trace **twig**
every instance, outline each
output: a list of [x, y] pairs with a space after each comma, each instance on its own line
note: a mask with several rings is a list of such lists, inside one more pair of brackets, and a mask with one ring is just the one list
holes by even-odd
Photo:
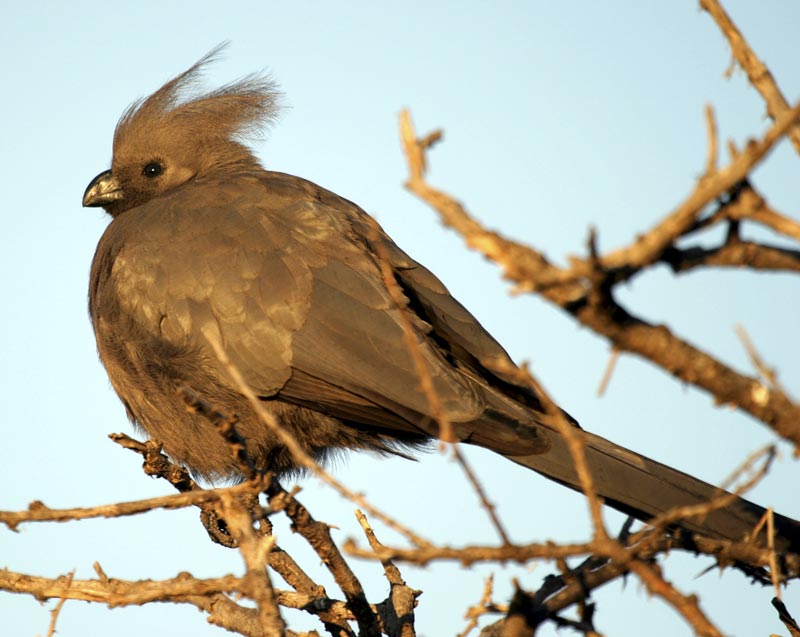
[[362, 585], [332, 539], [329, 526], [323, 522], [315, 520], [308, 510], [291, 494], [274, 482], [268, 490], [270, 505], [276, 510], [284, 510], [293, 523], [293, 530], [300, 534], [311, 546], [323, 562], [346, 597], [348, 606], [355, 616], [359, 629], [359, 635], [366, 637], [378, 637], [380, 633], [377, 617], [367, 601]]
[[549, 559], [592, 554], [592, 543], [560, 544], [542, 543], [517, 544], [506, 546], [494, 546], [470, 545], [461, 547], [441, 546], [433, 546], [418, 548], [406, 548], [385, 546], [376, 550], [361, 548], [350, 539], [343, 544], [343, 549], [348, 555], [371, 559], [385, 559], [398, 560], [424, 566], [434, 561], [451, 561], [467, 566], [481, 562], [510, 562], [525, 563], [533, 559]]
[[691, 246], [684, 248], [669, 247], [662, 256], [662, 260], [676, 273], [685, 272], [700, 267], [725, 267], [741, 269], [745, 267], [758, 271], [769, 271], [800, 272], [800, 250], [793, 250], [781, 247], [739, 240], [733, 242], [727, 241], [721, 246], [710, 248], [699, 246]]
[[83, 507], [64, 509], [51, 509], [39, 501], [32, 502], [26, 511], [0, 511], [0, 521], [10, 529], [15, 531], [19, 524], [26, 522], [63, 522], [96, 518], [113, 518], [139, 514], [156, 509], [177, 509], [217, 501], [221, 498], [223, 493], [245, 494], [256, 493], [267, 484], [244, 483], [232, 487], [194, 491], [134, 501], [91, 507]]
[[[767, 474], [772, 464], [776, 452], [775, 447], [770, 445], [762, 448], [751, 454], [744, 461], [723, 483], [719, 496], [701, 504], [676, 507], [655, 517], [648, 522], [650, 526], [658, 528], [666, 528], [688, 518], [701, 518], [716, 510], [724, 509], [736, 501], [742, 495], [757, 485]], [[742, 475], [751, 469], [764, 456], [764, 462], [745, 482], [729, 492], [724, 491]], [[756, 537], [757, 529], [750, 536]]]
[[782, 234], [791, 239], [800, 242], [800, 223], [784, 214], [778, 212], [773, 209], [769, 205], [750, 182], [746, 182], [738, 191], [736, 196], [725, 202], [718, 212], [728, 219], [747, 220], [762, 224], [778, 234]]
[[452, 452], [454, 457], [460, 465], [473, 489], [477, 494], [482, 506], [487, 513], [494, 528], [504, 545], [511, 545], [511, 542], [503, 524], [498, 515], [494, 503], [490, 500], [486, 491], [469, 463], [460, 450], [457, 445], [452, 445]]
[[279, 611], [277, 598], [266, 568], [268, 557], [275, 544], [274, 536], [261, 536], [255, 532], [249, 511], [241, 501], [226, 491], [221, 499], [222, 513], [231, 534], [237, 542], [246, 567], [246, 573], [243, 579], [243, 586], [248, 596], [256, 602], [260, 622], [267, 635], [282, 637], [287, 629]]
[[767, 547], [771, 555], [770, 564], [770, 571], [775, 591], [775, 597], [780, 600], [781, 596], [780, 586], [782, 581], [782, 576], [777, 557], [774, 540], [775, 536], [774, 511], [772, 507], [768, 507], [765, 514], [767, 521]]
[[[684, 595], [679, 591], [653, 566], [637, 560], [632, 560], [627, 565], [631, 572], [635, 573], [645, 585], [651, 594], [661, 597], [680, 613], [693, 629], [700, 635], [704, 637], [722, 637], [722, 633], [711, 622], [705, 615], [701, 609], [697, 597], [693, 595]], [[624, 553], [611, 557], [624, 564]]]
[[795, 125], [800, 114], [800, 103], [781, 113], [775, 122], [759, 140], [750, 140], [745, 149], [725, 167], [705, 177], [698, 182], [693, 192], [669, 215], [649, 230], [641, 235], [629, 246], [613, 251], [602, 257], [603, 267], [608, 270], [634, 271], [657, 261], [664, 250], [690, 227], [696, 216], [707, 204], [742, 181], [750, 172], [769, 153], [790, 127]]
[[764, 225], [779, 233], [791, 238], [796, 241], [800, 241], [800, 223], [776, 211], [768, 206], [763, 200], [759, 198], [758, 205], [751, 210], [748, 218]]
[[800, 637], [800, 627], [788, 610], [783, 602], [778, 598], [773, 598], [772, 603], [773, 607], [778, 611], [779, 617], [789, 631], [791, 637]]
[[187, 573], [183, 573], [173, 579], [132, 581], [104, 577], [94, 580], [75, 580], [65, 576], [54, 579], [17, 573], [2, 569], [0, 573], [0, 590], [16, 593], [29, 593], [39, 599], [61, 598], [104, 603], [113, 607], [131, 605], [141, 605], [151, 602], [184, 601], [187, 595], [207, 595], [217, 593], [244, 593], [243, 579], [230, 575], [217, 578], [198, 579]]
[[752, 365], [771, 388], [786, 393], [785, 389], [783, 388], [778, 379], [778, 375], [775, 369], [767, 365], [752, 342], [747, 332], [743, 326], [737, 324], [736, 329], [736, 333], [747, 353]]
[[[383, 607], [382, 618], [383, 631], [393, 637], [412, 637], [416, 635], [414, 624], [414, 610], [417, 598], [422, 592], [408, 587], [396, 565], [390, 560], [381, 560], [384, 570], [384, 574], [390, 585], [390, 595]], [[373, 551], [380, 549], [382, 545], [378, 539], [363, 512], [356, 510], [355, 515]]]
[[712, 104], [706, 104], [704, 111], [705, 115], [708, 139], [708, 146], [706, 166], [706, 176], [710, 176], [717, 171], [718, 163], [718, 137], [716, 120]]
[[[390, 263], [390, 257], [377, 223], [370, 218], [371, 242], [377, 253], [378, 263], [385, 286], [391, 297], [401, 323], [408, 351], [412, 357], [419, 380], [420, 387], [428, 402], [431, 416], [439, 427], [439, 439], [445, 443], [456, 443], [457, 439], [454, 434], [452, 422], [445, 412], [438, 394], [435, 388], [431, 372], [426, 363], [417, 335], [405, 309], [408, 301], [398, 283]], [[453, 456], [463, 470], [469, 482], [478, 496], [482, 506], [487, 513], [491, 522], [504, 544], [510, 544], [509, 538], [493, 504], [474, 471], [458, 448], [453, 444], [452, 449]], [[431, 143], [424, 140], [419, 143], [424, 148], [428, 148]], [[435, 139], [441, 139], [439, 134]]]
[[[354, 618], [351, 614], [343, 615], [334, 602], [328, 600], [324, 588], [316, 584], [303, 570], [292, 557], [275, 544], [267, 554], [268, 565], [304, 598], [324, 602], [303, 604], [300, 608], [318, 617], [330, 633], [342, 637], [355, 637], [347, 621]], [[141, 443], [121, 434], [112, 437], [128, 448], [145, 456], [144, 468], [147, 474], [167, 478], [178, 490], [191, 489], [203, 492], [200, 487], [190, 480], [183, 469], [174, 465], [161, 451], [160, 446], [153, 440]], [[218, 522], [225, 517], [212, 503], [199, 506], [204, 510], [201, 518], [209, 534], [215, 542], [231, 547], [238, 547], [238, 541], [232, 537], [226, 525], [221, 527]], [[256, 495], [267, 487], [281, 489], [269, 475], [257, 475], [256, 479], [243, 484], [252, 484], [258, 491], [235, 496], [256, 516], [263, 527], [261, 536], [268, 535], [270, 529], [266, 528], [264, 514]], [[216, 623], [214, 609], [221, 605], [229, 610], [225, 620], [229, 623], [231, 614], [237, 616], [237, 620], [249, 625], [250, 619], [238, 609], [218, 600], [208, 607], [198, 604], [210, 613], [209, 622]], [[250, 461], [246, 456], [244, 441], [233, 431], [229, 431], [227, 436], [232, 436], [232, 451], [244, 463], [243, 470], [249, 471]], [[217, 419], [224, 416], [208, 411], [207, 415]]]
[[412, 358], [419, 381], [420, 387], [428, 402], [431, 416], [439, 427], [439, 440], [448, 443], [453, 443], [457, 441], [453, 431], [452, 423], [442, 406], [440, 398], [435, 390], [432, 377], [418, 341], [418, 336], [411, 323], [409, 316], [405, 311], [408, 301], [397, 282], [391, 266], [389, 254], [383, 239], [380, 235], [380, 229], [376, 221], [369, 217], [370, 240], [377, 253], [377, 259], [384, 285], [392, 300], [397, 317], [402, 326], [406, 347]]
[[586, 498], [594, 530], [594, 542], [611, 542], [603, 520], [602, 509], [602, 501], [598, 495], [594, 483], [593, 477], [589, 469], [585, 451], [585, 438], [582, 430], [576, 427], [566, 419], [561, 410], [555, 403], [537, 380], [533, 376], [527, 366], [527, 364], [519, 368], [509, 369], [508, 373], [513, 374], [521, 385], [529, 387], [540, 400], [547, 414], [552, 417], [559, 432], [566, 442], [583, 492]]
[[493, 592], [494, 575], [492, 573], [485, 581], [480, 600], [474, 605], [467, 609], [464, 618], [469, 620], [464, 629], [456, 637], [467, 637], [472, 630], [478, 625], [478, 620], [483, 616], [489, 613], [506, 613], [508, 610], [508, 605], [499, 605], [492, 602]]
[[[50, 611], [51, 617], [47, 633], [47, 637], [54, 637], [56, 630], [56, 626], [59, 615], [68, 598], [64, 597], [59, 600], [54, 608]], [[68, 589], [69, 588], [74, 577], [75, 571], [73, 570], [68, 574], [65, 585]]]
[[620, 353], [616, 348], [612, 348], [607, 365], [598, 387], [597, 394], [601, 398], [605, 393], [616, 366], [619, 359]]
[[[789, 108], [789, 104], [781, 92], [769, 70], [757, 56], [727, 13], [717, 0], [700, 0], [701, 7], [711, 15], [730, 44], [732, 53], [739, 65], [747, 74], [749, 81], [763, 97], [767, 106], [767, 112], [774, 121]], [[800, 153], [800, 127], [795, 126], [787, 133], [797, 152]]]

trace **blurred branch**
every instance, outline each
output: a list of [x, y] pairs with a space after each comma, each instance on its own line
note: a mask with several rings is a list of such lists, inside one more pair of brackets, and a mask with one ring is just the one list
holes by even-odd
[[706, 176], [710, 176], [717, 171], [718, 163], [718, 133], [716, 119], [712, 105], [706, 103], [705, 112], [708, 140], [708, 148], [706, 164]]
[[[457, 440], [451, 422], [443, 410], [440, 398], [435, 390], [431, 371], [427, 365], [415, 332], [407, 313], [401, 311], [396, 314], [401, 322], [406, 342], [406, 346], [412, 357], [419, 380], [420, 387], [428, 402], [429, 408], [434, 420], [438, 426], [438, 437], [443, 444], [450, 443], [453, 457], [462, 469], [503, 543], [507, 545], [511, 543], [508, 535], [493, 503], [490, 499], [477, 475], [455, 444]], [[370, 218], [370, 240], [376, 251], [379, 265], [384, 284], [396, 308], [402, 308], [407, 304], [407, 300], [396, 278], [390, 262], [387, 246], [381, 238], [379, 225]], [[428, 148], [442, 136], [435, 132], [419, 142], [422, 148]]]
[[[770, 71], [751, 48], [741, 32], [731, 19], [725, 10], [717, 0], [700, 0], [700, 6], [711, 15], [730, 44], [732, 54], [740, 66], [746, 73], [751, 84], [762, 96], [766, 102], [768, 115], [776, 121], [783, 113], [789, 109], [789, 104], [778, 87]], [[794, 125], [787, 133], [796, 151], [800, 154], [800, 127]]]
[[779, 617], [788, 630], [791, 637], [800, 637], [800, 626], [789, 612], [784, 603], [779, 598], [773, 598], [772, 604], [778, 612]]
[[743, 326], [740, 325], [736, 327], [736, 333], [745, 349], [752, 364], [769, 387], [785, 391], [778, 379], [778, 372], [767, 364], [756, 348]]
[[724, 245], [713, 248], [696, 247], [667, 249], [662, 258], [676, 274], [700, 267], [722, 267], [745, 268], [761, 270], [786, 271], [800, 273], [800, 250], [793, 250], [735, 239], [727, 241]]
[[[615, 350], [637, 354], [649, 360], [681, 380], [703, 389], [713, 395], [718, 404], [735, 406], [757, 418], [800, 449], [800, 406], [778, 389], [767, 389], [759, 380], [737, 372], [673, 333], [666, 326], [651, 324], [632, 314], [617, 302], [613, 293], [614, 286], [670, 254], [679, 259], [674, 244], [683, 234], [696, 230], [696, 217], [708, 203], [732, 190], [734, 200], [743, 192], [742, 181], [800, 114], [800, 105], [783, 114], [777, 123], [759, 140], [749, 142], [746, 150], [735, 157], [729, 166], [701, 179], [688, 199], [663, 221], [637, 238], [631, 246], [603, 256], [571, 260], [570, 268], [558, 268], [547, 261], [542, 252], [488, 230], [471, 217], [463, 205], [447, 194], [430, 186], [424, 178], [424, 147], [419, 143], [408, 110], [400, 114], [401, 139], [409, 167], [409, 179], [405, 186], [438, 211], [444, 224], [455, 229], [470, 247], [478, 250], [501, 267], [505, 277], [514, 282], [519, 290], [535, 291], [570, 314], [581, 323], [608, 339]], [[732, 246], [721, 253], [729, 259]], [[760, 248], [759, 255], [775, 254]]]
[[500, 605], [492, 601], [493, 593], [494, 576], [490, 575], [485, 581], [480, 600], [474, 605], [467, 609], [464, 617], [469, 621], [463, 631], [456, 636], [459, 637], [467, 637], [472, 630], [478, 626], [478, 622], [481, 617], [490, 613], [507, 613], [508, 609], [507, 605]]
[[[51, 615], [51, 619], [46, 637], [54, 637], [56, 630], [56, 626], [58, 618], [63, 607], [66, 602], [66, 598], [61, 598], [57, 603], [55, 607], [50, 611]], [[75, 572], [74, 570], [68, 574], [65, 584], [66, 588], [70, 588]]]
[[[658, 261], [665, 250], [691, 227], [698, 215], [707, 205], [735, 188], [762, 161], [800, 116], [800, 103], [782, 113], [775, 123], [760, 139], [749, 140], [744, 150], [725, 167], [700, 179], [691, 194], [671, 213], [652, 228], [638, 235], [631, 245], [611, 252], [601, 258], [602, 268], [607, 271], [613, 271], [615, 282], [628, 279], [641, 269]], [[572, 267], [585, 270], [584, 262], [576, 260]]]

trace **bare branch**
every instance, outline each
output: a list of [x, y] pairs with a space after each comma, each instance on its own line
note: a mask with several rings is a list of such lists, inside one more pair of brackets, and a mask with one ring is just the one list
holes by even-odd
[[248, 510], [239, 499], [226, 492], [221, 499], [222, 511], [228, 529], [237, 542], [246, 567], [246, 573], [243, 579], [243, 586], [249, 597], [256, 602], [260, 623], [266, 634], [282, 637], [287, 627], [278, 608], [278, 602], [266, 568], [268, 556], [275, 544], [274, 536], [261, 536], [253, 530], [253, 521]]
[[[390, 585], [390, 596], [382, 606], [381, 618], [383, 631], [392, 637], [415, 637], [414, 618], [414, 610], [417, 598], [422, 592], [408, 587], [396, 565], [390, 560], [381, 560], [386, 578]], [[364, 532], [369, 544], [373, 551], [383, 548], [363, 512], [356, 510], [355, 515]]]
[[605, 393], [609, 384], [619, 358], [620, 352], [616, 349], [612, 349], [606, 368], [597, 390], [597, 396], [603, 396]]
[[657, 261], [669, 245], [688, 230], [697, 216], [708, 204], [743, 180], [766, 156], [791, 126], [795, 125], [800, 114], [800, 103], [782, 113], [776, 120], [775, 124], [758, 140], [750, 140], [744, 150], [725, 167], [699, 181], [694, 190], [673, 212], [651, 229], [641, 235], [629, 246], [613, 251], [602, 258], [603, 267], [608, 270], [636, 270]]
[[612, 294], [612, 286], [630, 277], [653, 258], [660, 259], [671, 243], [693, 227], [695, 216], [714, 198], [740, 184], [749, 171], [761, 160], [800, 113], [800, 105], [783, 114], [777, 123], [758, 141], [752, 141], [727, 167], [716, 172], [712, 177], [701, 179], [694, 191], [674, 212], [631, 245], [598, 259], [573, 259], [571, 269], [561, 269], [550, 264], [540, 252], [485, 229], [471, 217], [458, 201], [425, 183], [419, 157], [423, 150], [418, 144], [409, 113], [401, 112], [401, 135], [409, 166], [410, 177], [406, 186], [435, 209], [445, 224], [457, 230], [468, 244], [502, 267], [505, 277], [516, 283], [518, 289], [537, 291], [597, 333], [609, 339], [613, 347], [619, 351], [635, 353], [657, 364], [681, 380], [701, 388], [713, 395], [718, 404], [734, 405], [756, 417], [800, 449], [800, 407], [782, 392], [765, 388], [758, 380], [738, 373], [671, 332], [666, 326], [649, 324], [619, 305]]
[[708, 149], [706, 165], [706, 176], [710, 176], [717, 171], [718, 163], [718, 136], [716, 120], [712, 104], [706, 104], [704, 109], [708, 136]]
[[767, 365], [755, 347], [743, 326], [740, 325], [736, 327], [736, 333], [745, 349], [752, 364], [770, 388], [774, 388], [780, 391], [785, 391], [782, 387], [778, 379], [778, 374], [775, 369]]
[[255, 483], [244, 483], [233, 487], [203, 490], [107, 505], [62, 509], [51, 509], [39, 501], [32, 502], [26, 511], [0, 511], [0, 521], [14, 531], [22, 522], [41, 522], [48, 521], [63, 522], [96, 518], [113, 518], [139, 514], [156, 509], [177, 509], [217, 501], [221, 498], [223, 493], [230, 492], [235, 494], [258, 493], [261, 488], [265, 488], [267, 484]]
[[789, 631], [791, 637], [800, 637], [800, 626], [789, 612], [784, 603], [779, 598], [774, 598], [771, 603], [776, 609], [778, 611], [779, 617]]
[[[56, 630], [56, 626], [59, 615], [63, 607], [67, 600], [66, 598], [61, 598], [57, 603], [54, 609], [50, 611], [51, 615], [51, 619], [47, 633], [47, 637], [54, 637]], [[69, 588], [74, 577], [75, 572], [73, 569], [67, 577], [66, 587]]]
[[[700, 0], [701, 7], [711, 15], [730, 44], [732, 53], [739, 65], [746, 72], [750, 82], [762, 96], [766, 102], [768, 115], [776, 121], [783, 113], [789, 109], [789, 105], [776, 83], [770, 71], [756, 55], [720, 3], [716, 0]], [[800, 153], [800, 127], [794, 126], [789, 130], [788, 135], [797, 152]]]
[[349, 609], [353, 612], [359, 627], [359, 634], [365, 637], [378, 637], [380, 630], [376, 615], [368, 603], [361, 583], [341, 554], [330, 534], [330, 528], [326, 523], [315, 520], [308, 510], [290, 494], [283, 490], [277, 483], [273, 483], [268, 490], [271, 506], [276, 510], [284, 510], [293, 523], [293, 529], [301, 535], [312, 547], [332, 575], [347, 599]]

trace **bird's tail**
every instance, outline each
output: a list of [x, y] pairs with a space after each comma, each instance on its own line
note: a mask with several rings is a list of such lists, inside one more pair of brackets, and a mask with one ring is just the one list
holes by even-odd
[[[580, 431], [585, 438], [586, 460], [598, 494], [609, 506], [644, 521], [675, 508], [707, 503], [725, 494], [722, 490], [682, 472], [621, 447], [588, 432]], [[765, 509], [737, 496], [732, 503], [697, 516], [683, 518], [675, 525], [687, 530], [722, 539], [740, 541], [750, 537], [765, 513]], [[575, 466], [565, 440], [560, 434], [551, 430], [552, 449], [545, 453], [522, 456], [503, 454], [512, 461], [578, 491], [582, 491]], [[775, 549], [800, 554], [800, 522], [774, 513]], [[764, 544], [762, 531], [760, 544]]]

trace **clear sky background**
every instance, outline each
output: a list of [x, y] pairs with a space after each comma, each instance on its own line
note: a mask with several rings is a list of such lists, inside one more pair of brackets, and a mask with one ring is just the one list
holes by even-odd
[[[606, 343], [534, 297], [511, 297], [496, 268], [469, 250], [401, 186], [407, 172], [397, 139], [397, 113], [410, 106], [420, 133], [442, 126], [446, 140], [432, 152], [430, 181], [461, 199], [487, 225], [544, 250], [556, 262], [583, 251], [588, 227], [596, 224], [602, 250], [623, 245], [674, 208], [692, 188], [705, 163], [704, 103], [714, 104], [722, 138], [743, 142], [767, 128], [764, 104], [739, 71], [724, 79], [730, 50], [712, 20], [693, 2], [414, 2], [282, 3], [278, 2], [71, 2], [7, 3], [0, 12], [0, 55], [4, 88], [0, 106], [0, 178], [5, 196], [0, 219], [2, 289], [0, 387], [3, 407], [0, 509], [20, 509], [36, 498], [53, 507], [93, 505], [170, 493], [170, 486], [142, 475], [139, 458], [106, 440], [107, 432], [132, 431], [96, 357], [86, 306], [88, 270], [96, 244], [108, 221], [103, 211], [79, 205], [86, 183], [109, 164], [113, 128], [124, 107], [186, 68], [223, 39], [233, 44], [208, 74], [209, 87], [266, 67], [281, 85], [289, 107], [258, 151], [267, 167], [304, 176], [360, 204], [414, 257], [429, 266], [519, 361], [527, 359], [552, 395], [588, 429], [712, 482], [720, 482], [751, 451], [775, 439], [765, 428], [633, 357], [622, 357], [605, 398], [595, 396], [610, 352]], [[662, 267], [630, 284], [622, 296], [634, 311], [662, 323], [740, 370], [751, 371], [733, 328], [741, 323], [790, 389], [800, 388], [798, 277], [731, 271], [694, 272], [677, 278]], [[210, 544], [193, 510], [118, 520], [23, 526], [17, 535], [0, 528], [0, 566], [36, 575], [90, 577], [96, 560], [112, 578], [167, 578], [185, 570], [202, 577], [242, 571], [239, 554]], [[498, 540], [456, 465], [434, 452], [415, 463], [353, 455], [335, 468], [340, 479], [437, 543], [494, 543]], [[468, 452], [515, 541], [584, 540], [590, 533], [583, 499], [486, 451]], [[508, 598], [511, 576], [533, 590], [549, 570], [436, 564], [425, 569], [401, 568], [409, 585], [425, 590], [417, 614], [418, 635], [453, 635], [464, 627], [463, 613], [481, 594], [483, 577], [495, 571], [498, 601]], [[773, 591], [753, 587], [738, 573], [699, 575], [710, 561], [675, 555], [666, 560], [665, 571], [685, 592], [698, 592], [704, 608], [727, 635], [785, 633], [768, 603]], [[224, 635], [193, 608], [168, 605], [117, 609], [68, 601], [58, 621], [59, 636]], [[791, 101], [800, 95], [797, 32], [800, 4], [783, 0], [728, 0], [726, 6]], [[692, 634], [680, 617], [631, 578], [597, 591], [596, 627], [608, 636]], [[776, 209], [797, 215], [800, 194], [797, 155], [783, 142], [754, 179]], [[781, 461], [751, 498], [799, 519], [798, 467], [785, 445]], [[0, 633], [13, 637], [46, 633], [49, 609], [29, 597], [0, 594]], [[317, 517], [339, 527], [337, 539], [358, 535], [351, 504], [309, 479], [300, 497]], [[278, 539], [326, 584], [322, 566], [280, 522]], [[374, 602], [385, 598], [386, 587], [377, 564], [356, 564]], [[800, 587], [785, 594], [790, 609], [800, 616]], [[301, 615], [287, 615], [294, 629], [318, 626]], [[397, 540], [377, 524], [382, 540]]]

